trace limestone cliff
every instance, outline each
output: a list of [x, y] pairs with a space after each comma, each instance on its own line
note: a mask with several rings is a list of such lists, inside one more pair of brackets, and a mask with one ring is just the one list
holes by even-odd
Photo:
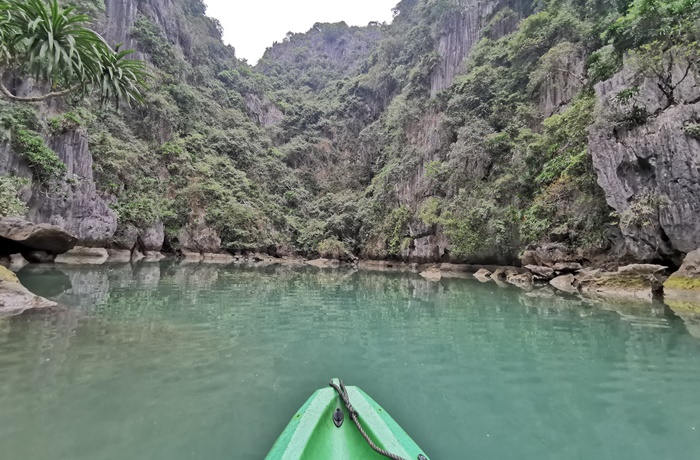
[[590, 150], [598, 176], [598, 182], [605, 192], [607, 202], [621, 215], [621, 228], [626, 240], [628, 250], [639, 260], [669, 260], [679, 265], [684, 255], [700, 247], [700, 140], [683, 129], [695, 123], [700, 117], [700, 88], [692, 74], [676, 90], [676, 104], [668, 106], [666, 99], [652, 79], [645, 79], [640, 86], [639, 103], [651, 116], [640, 125], [620, 126], [605, 120], [605, 113], [615, 109], [615, 96], [622, 90], [632, 87], [636, 83], [630, 72], [624, 71], [596, 86], [602, 121], [593, 128], [590, 137]]

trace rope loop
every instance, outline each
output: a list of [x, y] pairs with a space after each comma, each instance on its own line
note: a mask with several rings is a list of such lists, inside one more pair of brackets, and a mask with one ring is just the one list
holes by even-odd
[[347, 390], [342, 380], [339, 380], [339, 385], [336, 385], [331, 379], [330, 386], [334, 388], [343, 401], [350, 416], [363, 437], [370, 447], [377, 453], [393, 460], [407, 460], [402, 457], [398, 456], [380, 448], [372, 441], [363, 428], [359, 421], [358, 415], [354, 408], [350, 402]]

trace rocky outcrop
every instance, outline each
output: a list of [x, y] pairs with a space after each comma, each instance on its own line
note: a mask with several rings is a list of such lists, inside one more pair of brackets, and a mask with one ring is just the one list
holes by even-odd
[[[27, 202], [28, 212], [27, 217], [32, 222], [49, 224], [62, 229], [76, 237], [80, 245], [91, 246], [105, 246], [117, 228], [117, 216], [108, 206], [106, 201], [98, 194], [93, 176], [93, 163], [86, 134], [80, 130], [68, 131], [51, 137], [47, 143], [67, 166], [66, 180], [47, 188], [36, 183], [23, 197]], [[11, 174], [23, 177], [31, 177], [27, 164], [6, 145], [0, 149], [0, 174]]]
[[157, 221], [149, 226], [141, 229], [130, 223], [119, 225], [118, 229], [111, 241], [110, 247], [114, 249], [129, 250], [135, 247], [139, 249], [138, 239], [140, 238], [143, 245], [143, 249], [148, 252], [160, 252], [163, 248], [165, 237], [164, 225], [162, 221]]
[[[545, 244], [529, 246], [520, 259], [523, 266], [529, 266], [527, 265], [548, 267], [553, 269], [558, 264], [579, 263], [581, 259], [563, 244], [554, 243], [552, 244]], [[564, 267], [561, 264], [559, 268]]]
[[585, 83], [585, 52], [580, 47], [566, 43], [552, 49], [559, 52], [552, 57], [554, 66], [547, 74], [547, 78], [541, 85], [539, 91], [539, 111], [546, 117], [553, 115], [572, 100]]
[[561, 291], [568, 293], [577, 293], [578, 289], [576, 285], [576, 278], [571, 274], [567, 274], [569, 275], [564, 275], [553, 278], [550, 282], [552, 286]]
[[283, 120], [284, 116], [283, 112], [273, 103], [267, 100], [262, 99], [258, 96], [254, 94], [247, 94], [245, 97], [246, 106], [255, 119], [261, 126], [266, 127], [277, 125], [279, 123]]
[[[700, 88], [691, 73], [675, 91], [676, 104], [668, 106], [668, 102], [651, 78], [642, 82], [637, 104], [652, 116], [643, 124], [622, 126], [604, 118], [592, 129], [589, 139], [589, 148], [598, 177], [598, 182], [604, 191], [608, 203], [621, 217], [621, 228], [629, 252], [635, 259], [643, 261], [666, 260], [679, 264], [684, 254], [700, 247], [700, 140], [684, 133], [684, 126], [700, 119]], [[638, 83], [628, 71], [623, 71], [607, 81], [597, 84], [595, 88], [599, 101], [599, 111], [603, 116], [616, 110], [615, 97], [621, 90], [627, 89]]]
[[580, 292], [586, 295], [596, 297], [614, 298], [634, 300], [649, 301], [660, 298], [663, 291], [663, 279], [654, 275], [647, 275], [631, 273], [615, 272], [603, 272], [605, 273], [586, 274], [577, 276], [577, 286]]
[[[36, 224], [20, 218], [0, 218], [0, 255], [24, 254], [26, 258], [32, 260], [39, 259], [45, 256], [52, 260], [56, 255], [64, 253], [75, 247], [77, 240], [74, 236], [59, 228], [48, 224]], [[40, 262], [43, 260], [35, 260]]]
[[171, 242], [172, 246], [182, 250], [184, 252], [207, 253], [217, 253], [221, 251], [221, 239], [216, 231], [205, 223], [204, 215], [200, 216], [193, 216], [190, 223], [181, 229], [178, 234], [176, 241]]
[[666, 298], [681, 302], [686, 302], [695, 304], [699, 312], [700, 310], [700, 249], [688, 253], [685, 258], [681, 267], [678, 271], [672, 274], [664, 284], [665, 294]]
[[3, 266], [0, 266], [0, 317], [18, 315], [29, 310], [43, 309], [56, 306], [56, 303], [35, 295], [21, 285], [16, 275]]

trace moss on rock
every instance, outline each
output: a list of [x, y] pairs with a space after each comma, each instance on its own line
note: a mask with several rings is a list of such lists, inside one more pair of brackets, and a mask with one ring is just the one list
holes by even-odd
[[0, 281], [5, 282], [15, 283], [19, 283], [19, 280], [15, 274], [4, 266], [0, 266]]
[[689, 277], [680, 275], [672, 275], [664, 284], [665, 289], [672, 289], [685, 290], [696, 291], [700, 292], [700, 278]]

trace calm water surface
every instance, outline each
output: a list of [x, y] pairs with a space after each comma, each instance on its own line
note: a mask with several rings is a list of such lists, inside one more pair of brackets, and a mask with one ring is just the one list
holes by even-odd
[[0, 321], [0, 456], [3, 460], [262, 459], [297, 408], [334, 375], [361, 387], [381, 403], [433, 459], [700, 459], [700, 341], [692, 336], [693, 327], [659, 305], [593, 306], [574, 299], [527, 294], [517, 289], [457, 279], [431, 283], [415, 275], [277, 268], [255, 269], [155, 264], [148, 265], [24, 270], [20, 275], [27, 287], [70, 306], [70, 310], [50, 316], [35, 315]]

